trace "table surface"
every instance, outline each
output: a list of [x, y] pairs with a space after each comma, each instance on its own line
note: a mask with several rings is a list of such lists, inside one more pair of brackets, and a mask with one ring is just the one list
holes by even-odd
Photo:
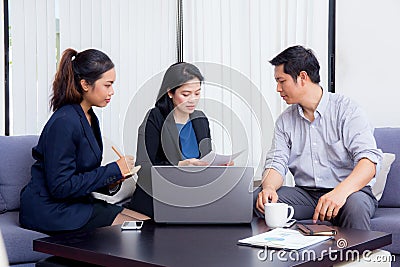
[[[360, 255], [366, 250], [370, 251], [391, 244], [392, 235], [388, 233], [339, 228], [335, 227], [339, 232], [334, 239], [317, 244], [298, 251], [283, 251], [269, 249], [265, 255], [265, 249], [237, 245], [237, 241], [269, 230], [262, 219], [254, 218], [251, 224], [237, 225], [162, 225], [149, 222], [145, 222], [141, 230], [135, 230], [121, 231], [120, 225], [101, 228], [88, 232], [77, 232], [38, 239], [33, 242], [34, 250], [61, 257], [104, 266], [223, 266], [297, 266], [301, 265], [314, 266], [324, 266]], [[340, 248], [343, 244], [337, 243], [340, 239], [348, 244], [345, 248]]]

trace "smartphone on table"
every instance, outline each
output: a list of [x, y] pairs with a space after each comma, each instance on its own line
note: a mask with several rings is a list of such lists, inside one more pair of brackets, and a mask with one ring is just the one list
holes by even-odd
[[139, 230], [141, 229], [143, 225], [143, 221], [124, 221], [124, 222], [121, 226], [121, 230]]

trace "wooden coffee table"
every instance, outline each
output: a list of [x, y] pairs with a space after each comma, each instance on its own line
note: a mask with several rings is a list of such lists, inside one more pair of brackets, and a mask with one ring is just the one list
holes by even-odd
[[334, 240], [329, 240], [304, 249], [299, 251], [287, 251], [267, 250], [271, 256], [263, 261], [265, 249], [237, 245], [237, 240], [267, 231], [267, 227], [262, 219], [254, 218], [251, 224], [243, 225], [159, 225], [149, 222], [145, 222], [142, 230], [121, 231], [120, 226], [113, 226], [101, 228], [88, 232], [77, 232], [34, 240], [33, 246], [34, 250], [57, 256], [82, 262], [104, 266], [203, 266], [323, 266], [346, 260], [349, 255], [360, 255], [367, 250], [371, 251], [382, 247], [391, 244], [392, 235], [388, 233], [350, 229], [336, 228], [338, 233]]

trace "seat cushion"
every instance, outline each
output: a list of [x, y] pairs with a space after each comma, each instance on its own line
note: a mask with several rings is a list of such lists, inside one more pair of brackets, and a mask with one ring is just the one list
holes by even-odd
[[400, 207], [400, 197], [398, 197], [398, 193], [400, 189], [400, 127], [398, 128], [376, 128], [374, 131], [374, 135], [377, 143], [377, 147], [381, 149], [383, 152], [396, 154], [396, 158], [392, 164], [389, 172], [387, 178], [385, 188], [383, 192], [382, 196], [379, 202], [379, 207]]
[[0, 169], [0, 213], [12, 210], [17, 210], [20, 206], [20, 191], [29, 181], [31, 176], [30, 173], [31, 167], [34, 161], [32, 157], [32, 148], [37, 144], [38, 136], [0, 136], [0, 156], [1, 160]]
[[33, 240], [38, 238], [47, 237], [47, 235], [37, 232], [21, 228], [19, 225], [19, 212], [14, 211], [12, 212], [7, 212], [3, 214], [0, 214], [0, 225], [8, 257], [10, 264], [29, 262], [34, 262], [44, 258], [48, 257], [49, 255], [33, 251]]
[[392, 233], [392, 244], [381, 249], [387, 250], [395, 254], [400, 254], [400, 229], [399, 225], [400, 219], [400, 208], [378, 208], [376, 211], [374, 216], [371, 221], [371, 230]]

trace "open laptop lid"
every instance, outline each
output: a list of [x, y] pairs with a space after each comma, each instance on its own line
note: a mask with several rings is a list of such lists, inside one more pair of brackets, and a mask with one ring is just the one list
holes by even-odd
[[154, 217], [154, 221], [162, 223], [175, 223], [200, 224], [207, 223], [211, 224], [238, 223], [248, 223], [252, 221], [253, 207], [253, 174], [254, 172], [252, 167], [220, 166], [196, 167], [158, 166], [153, 166], [151, 170], [152, 178]]

